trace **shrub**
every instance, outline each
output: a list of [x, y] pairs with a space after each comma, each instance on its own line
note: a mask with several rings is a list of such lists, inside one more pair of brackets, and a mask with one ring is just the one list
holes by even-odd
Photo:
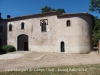
[[10, 45], [9, 45], [7, 50], [5, 51], [10, 52], [12, 52], [16, 51], [15, 47]]
[[1, 54], [2, 52], [7, 53], [8, 52], [12, 52], [16, 51], [15, 47], [11, 45], [4, 45], [2, 46], [1, 46], [0, 50]]

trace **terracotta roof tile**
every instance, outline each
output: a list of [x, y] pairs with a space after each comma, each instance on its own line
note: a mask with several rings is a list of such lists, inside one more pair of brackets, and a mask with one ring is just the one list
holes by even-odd
[[86, 15], [91, 16], [93, 15], [86, 13], [88, 12], [76, 13], [70, 13], [58, 14], [58, 13], [54, 11], [55, 12], [49, 12], [37, 14], [33, 14], [29, 15], [16, 17], [12, 18], [4, 19], [8, 21], [19, 20], [24, 19], [35, 18], [48, 16], [57, 15], [57, 17], [62, 17], [62, 18], [70, 16], [81, 15]]

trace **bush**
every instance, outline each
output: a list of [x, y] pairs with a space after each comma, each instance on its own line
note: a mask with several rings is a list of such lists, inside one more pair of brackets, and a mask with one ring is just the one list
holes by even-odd
[[2, 47], [1, 45], [0, 52], [1, 53], [13, 52], [16, 51], [15, 47], [11, 45], [3, 45]]

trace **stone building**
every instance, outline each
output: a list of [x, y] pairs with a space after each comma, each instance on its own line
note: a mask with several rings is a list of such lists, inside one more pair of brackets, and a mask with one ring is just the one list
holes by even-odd
[[10, 18], [10, 16], [7, 16], [7, 19], [2, 19], [0, 13], [0, 45], [5, 45], [5, 44], [9, 45], [13, 45], [16, 49], [17, 50], [26, 51], [43, 52], [53, 52], [76, 53], [87, 53], [91, 51], [92, 47], [91, 33], [92, 27], [92, 15], [91, 15], [87, 13], [81, 13], [63, 14], [58, 14], [55, 12], [47, 12], [49, 13], [38, 14], [23, 16], [20, 17]]

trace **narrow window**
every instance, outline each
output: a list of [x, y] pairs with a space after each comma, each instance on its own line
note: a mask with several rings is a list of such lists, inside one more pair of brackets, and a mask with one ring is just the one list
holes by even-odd
[[3, 27], [1, 25], [0, 27], [0, 32], [4, 31], [3, 30]]
[[65, 44], [62, 40], [61, 45], [61, 52], [65, 52]]
[[41, 27], [41, 31], [44, 32], [46, 32], [46, 23], [42, 23]]
[[10, 24], [9, 27], [9, 31], [12, 31], [12, 24]]
[[46, 28], [47, 30], [46, 25], [48, 25], [48, 19], [42, 19], [40, 20], [41, 32], [46, 32]]
[[70, 26], [70, 20], [67, 20], [67, 24], [66, 22], [67, 26]]
[[2, 44], [2, 38], [0, 38], [0, 47]]
[[21, 25], [21, 29], [24, 29], [24, 22], [22, 22]]

